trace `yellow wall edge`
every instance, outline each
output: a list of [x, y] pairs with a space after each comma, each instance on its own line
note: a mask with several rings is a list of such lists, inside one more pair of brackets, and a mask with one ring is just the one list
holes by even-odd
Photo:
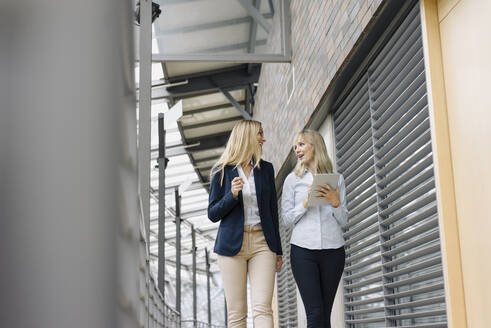
[[437, 0], [420, 0], [421, 18], [425, 64], [432, 142], [440, 233], [442, 258], [445, 287], [448, 326], [452, 328], [464, 328], [468, 327], [467, 323], [459, 236], [454, 182], [449, 131], [441, 47]]

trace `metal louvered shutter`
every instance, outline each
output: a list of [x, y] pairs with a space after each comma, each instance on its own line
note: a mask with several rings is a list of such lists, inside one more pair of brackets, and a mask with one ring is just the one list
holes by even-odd
[[345, 177], [349, 220], [345, 228], [346, 250], [347, 257], [343, 281], [346, 327], [447, 327], [444, 289], [430, 131], [419, 7], [417, 3], [376, 57], [364, 75], [336, 109], [334, 116], [337, 168]]
[[[296, 284], [293, 276], [291, 272], [290, 257], [290, 249], [289, 244], [293, 228], [287, 228], [283, 225], [280, 225], [280, 231], [283, 253], [283, 268], [277, 275], [277, 291], [278, 317], [278, 327], [283, 328], [289, 328], [298, 327], [297, 308], [297, 299]], [[284, 246], [288, 244], [288, 248]], [[281, 208], [280, 204], [278, 208]]]

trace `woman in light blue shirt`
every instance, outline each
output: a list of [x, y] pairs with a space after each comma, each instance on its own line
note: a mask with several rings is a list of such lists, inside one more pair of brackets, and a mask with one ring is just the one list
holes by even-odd
[[332, 164], [327, 152], [323, 138], [318, 132], [310, 130], [304, 130], [295, 137], [294, 150], [298, 160], [295, 169], [287, 177], [283, 185], [282, 202], [282, 213], [283, 225], [294, 225], [291, 240], [291, 261], [292, 271], [300, 292], [305, 307], [307, 318], [307, 327], [330, 327], [330, 316], [335, 295], [344, 267], [345, 260], [344, 241], [342, 227], [347, 221], [348, 213], [346, 206], [344, 178], [340, 176], [337, 188], [333, 189], [327, 185], [317, 190], [312, 190], [318, 198], [325, 198], [330, 205], [308, 207], [307, 202], [314, 174], [333, 173]]

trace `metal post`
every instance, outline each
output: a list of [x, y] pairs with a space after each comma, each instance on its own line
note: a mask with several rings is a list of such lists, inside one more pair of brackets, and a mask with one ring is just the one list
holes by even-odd
[[225, 327], [228, 327], [228, 321], [227, 306], [225, 294], [225, 291], [224, 294], [224, 307], [225, 319], [224, 323], [225, 321]]
[[197, 328], [197, 296], [196, 275], [196, 239], [194, 225], [191, 225], [192, 247], [192, 263], [193, 277], [192, 275], [193, 282], [192, 280], [193, 288], [193, 327]]
[[211, 301], [210, 282], [210, 266], [208, 249], [206, 247], [205, 249], [206, 266], [207, 286], [207, 292], [208, 312], [208, 325], [211, 326]]
[[159, 172], [159, 194], [158, 200], [159, 204], [158, 211], [158, 287], [165, 301], [165, 228], [165, 140], [164, 117], [164, 113], [159, 113], [158, 120], [159, 148], [159, 156], [158, 160]]
[[[139, 63], [140, 67], [139, 86], [139, 119], [138, 124], [139, 128], [138, 133], [138, 157], [139, 163], [138, 167], [139, 175], [139, 190], [142, 200], [146, 234], [148, 239], [150, 235], [150, 154], [151, 134], [151, 65], [152, 43], [151, 10], [151, 1], [145, 0], [140, 1], [140, 59]], [[147, 247], [149, 251], [149, 240], [147, 240]]]
[[[138, 143], [138, 161], [139, 183], [139, 192], [141, 200], [146, 236], [146, 242], [147, 254], [150, 254], [150, 181], [151, 123], [151, 68], [152, 46], [152, 34], [151, 19], [152, 7], [151, 0], [142, 0], [140, 3], [140, 52], [139, 56], [140, 72], [139, 80], [140, 92], [139, 96]], [[150, 306], [149, 288], [150, 284], [149, 275], [147, 272], [146, 297], [147, 310]], [[148, 314], [145, 321], [146, 327], [150, 327], [150, 317]], [[150, 265], [147, 261], [147, 269]]]
[[176, 311], [181, 314], [181, 229], [180, 206], [180, 195], [177, 186], [175, 189], [175, 196], [176, 228]]

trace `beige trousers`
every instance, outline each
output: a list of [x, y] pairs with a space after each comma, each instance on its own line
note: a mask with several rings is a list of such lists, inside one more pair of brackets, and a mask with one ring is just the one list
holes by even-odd
[[275, 276], [276, 254], [271, 251], [268, 246], [260, 226], [245, 226], [243, 242], [241, 249], [235, 256], [226, 256], [218, 255], [218, 262], [222, 276], [227, 305], [228, 317], [228, 327], [233, 328], [245, 328], [247, 316], [247, 274], [249, 274], [253, 320], [255, 328], [273, 328], [272, 300]]

